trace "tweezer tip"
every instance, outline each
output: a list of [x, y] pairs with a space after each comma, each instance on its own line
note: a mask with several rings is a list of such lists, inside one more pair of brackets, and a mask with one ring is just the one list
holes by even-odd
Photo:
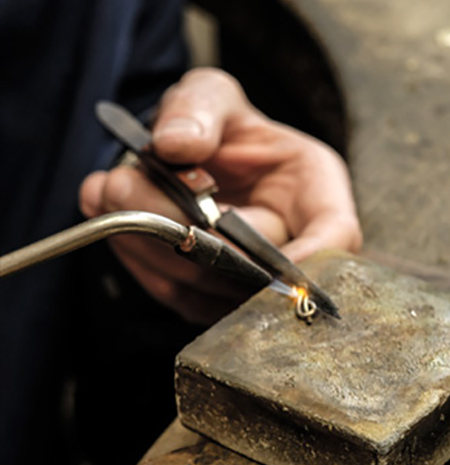
[[343, 319], [342, 318], [339, 312], [339, 311], [338, 307], [333, 304], [334, 303], [323, 302], [321, 306], [319, 308], [325, 313], [339, 320]]
[[340, 314], [339, 313], [337, 308], [332, 308], [334, 309], [329, 309], [326, 313], [335, 318], [339, 320], [342, 320], [342, 318]]

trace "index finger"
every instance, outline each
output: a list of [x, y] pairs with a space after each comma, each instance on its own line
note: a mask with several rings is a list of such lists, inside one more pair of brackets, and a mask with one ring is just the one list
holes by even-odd
[[321, 250], [334, 248], [338, 249], [347, 250], [351, 252], [358, 252], [362, 244], [362, 234], [359, 223], [356, 215], [334, 211], [335, 212], [324, 212], [311, 219], [302, 232], [300, 236], [284, 245], [281, 249], [294, 263], [298, 263], [307, 257]]

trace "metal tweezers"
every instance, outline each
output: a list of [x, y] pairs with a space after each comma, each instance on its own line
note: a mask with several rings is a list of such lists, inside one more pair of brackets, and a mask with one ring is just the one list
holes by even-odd
[[153, 152], [152, 133], [142, 125], [140, 121], [122, 107], [111, 102], [99, 102], [96, 107], [96, 114], [102, 125], [129, 150], [137, 155], [141, 167], [147, 176], [183, 210], [196, 226], [206, 231], [215, 230], [236, 245], [256, 263], [270, 274], [274, 281], [300, 290], [297, 302], [297, 315], [310, 317], [317, 309], [336, 318], [340, 318], [337, 307], [326, 293], [305, 276], [306, 275], [276, 247], [245, 221], [231, 208], [223, 212], [219, 209], [212, 195], [218, 191], [215, 181], [206, 171], [197, 166], [179, 166], [165, 163]]

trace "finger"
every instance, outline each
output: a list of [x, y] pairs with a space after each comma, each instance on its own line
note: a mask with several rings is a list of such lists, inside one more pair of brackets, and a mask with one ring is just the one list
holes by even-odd
[[288, 225], [291, 237], [297, 237], [311, 221], [322, 215], [352, 213], [355, 207], [351, 191], [351, 185], [347, 170], [341, 159], [332, 151], [308, 139], [298, 138], [303, 145], [298, 144], [301, 149], [294, 151], [292, 157], [284, 163], [274, 169], [272, 173], [261, 180], [252, 193], [252, 202], [275, 211], [285, 220]]
[[299, 262], [305, 258], [323, 249], [336, 248], [355, 252], [359, 251], [362, 244], [362, 233], [356, 216], [351, 214], [343, 214], [340, 212], [332, 213], [324, 213], [314, 218], [304, 229], [301, 236], [283, 246], [281, 250], [294, 262]]
[[211, 156], [218, 148], [222, 139], [224, 128], [231, 115], [241, 112], [246, 111], [249, 105], [240, 86], [235, 79], [222, 71], [208, 68], [194, 70], [186, 73], [179, 83], [168, 90], [162, 100], [153, 134], [155, 147], [158, 155], [169, 162], [178, 163], [198, 163], [203, 162]]
[[[125, 265], [145, 289], [157, 300], [164, 305], [174, 310], [189, 322], [200, 324], [211, 325], [224, 315], [238, 306], [243, 301], [228, 297], [219, 297], [213, 293], [199, 291], [183, 284], [178, 283], [156, 271], [149, 268], [147, 264], [142, 264], [139, 260], [135, 260], [129, 256], [122, 258]], [[251, 297], [248, 294], [246, 298]]]
[[108, 175], [104, 184], [102, 196], [102, 204], [105, 210], [109, 212], [128, 210], [133, 210], [146, 211], [167, 217], [182, 224], [189, 224], [188, 219], [178, 206], [173, 203], [161, 190], [148, 180], [148, 178], [141, 172], [135, 169], [127, 167], [118, 167], [111, 171]]
[[121, 235], [110, 240], [113, 247], [122, 260], [127, 263], [132, 262], [139, 264], [142, 269], [150, 269], [165, 278], [191, 288], [196, 291], [207, 294], [214, 294], [219, 299], [227, 298], [237, 300], [241, 300], [248, 296], [248, 288], [242, 283], [216, 271], [212, 268], [198, 266], [187, 259], [179, 256], [168, 246], [158, 241], [136, 235]]
[[173, 287], [173, 292], [167, 298], [165, 305], [176, 310], [183, 318], [193, 323], [202, 324], [210, 326], [230, 312], [238, 307], [241, 302], [228, 299], [219, 299], [215, 296], [209, 295], [203, 295], [183, 286], [177, 285]]
[[262, 207], [251, 206], [253, 207], [246, 207], [236, 208], [237, 213], [260, 233], [271, 242], [277, 246], [284, 244], [289, 240], [289, 234], [287, 228], [286, 223], [281, 216], [272, 210]]
[[97, 171], [86, 177], [80, 189], [79, 196], [79, 205], [82, 212], [86, 217], [90, 218], [98, 216], [105, 212], [102, 203], [103, 192], [108, 174], [103, 171]]

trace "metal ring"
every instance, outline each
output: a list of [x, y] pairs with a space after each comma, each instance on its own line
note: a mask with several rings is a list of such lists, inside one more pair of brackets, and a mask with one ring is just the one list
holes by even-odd
[[312, 324], [312, 318], [317, 310], [317, 305], [306, 295], [299, 295], [296, 302], [296, 315], [300, 318], [306, 320], [308, 324]]

